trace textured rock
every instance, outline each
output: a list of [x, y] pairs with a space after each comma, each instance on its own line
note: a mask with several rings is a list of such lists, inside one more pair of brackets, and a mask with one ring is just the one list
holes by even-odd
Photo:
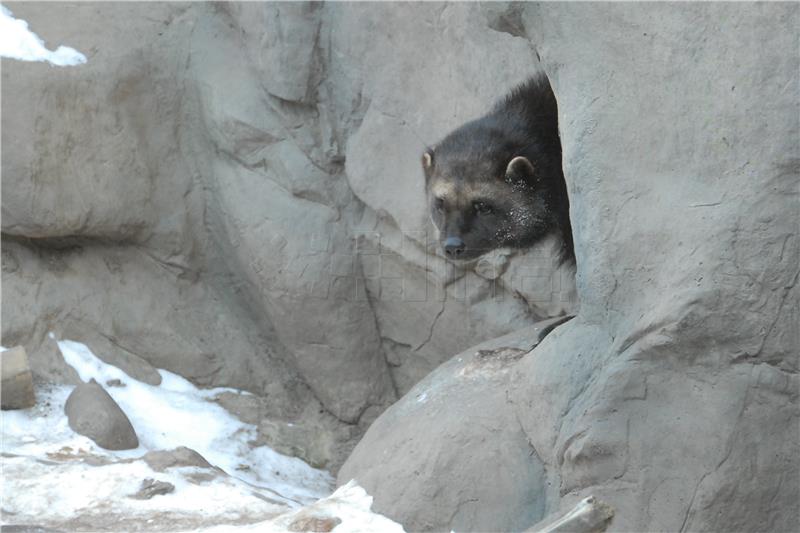
[[262, 442], [276, 451], [282, 454], [300, 458], [315, 468], [329, 468], [334, 459], [335, 433], [319, 424], [295, 423], [265, 419], [258, 425], [258, 443]]
[[[65, 39], [90, 54], [86, 68], [50, 70], [41, 65], [3, 61], [3, 124], [19, 124], [17, 136], [4, 135], [3, 180], [7, 194], [3, 195], [3, 338], [27, 347], [35, 376], [78, 384], [74, 371], [65, 366], [46, 333], [87, 343], [100, 357], [144, 381], [157, 384], [160, 378], [146, 363], [180, 373], [199, 384], [237, 386], [269, 397], [280, 415], [299, 410], [310, 397], [296, 371], [285, 362], [286, 357], [269, 324], [252, 309], [251, 296], [237, 286], [204, 224], [206, 199], [191, 158], [181, 153], [187, 141], [176, 135], [185, 107], [192, 105], [183, 82], [173, 74], [185, 66], [196, 13], [179, 4], [166, 4], [144, 11], [124, 7], [78, 5], [66, 15], [29, 5], [15, 6], [15, 14], [55, 40]], [[40, 103], [54, 100], [83, 114], [79, 120]], [[59, 164], [37, 174], [40, 159], [59, 154]], [[29, 91], [26, 79], [41, 89], [39, 94]], [[56, 150], [55, 144], [68, 142], [68, 149]], [[113, 124], [111, 134], [98, 125]], [[64, 116], [66, 122], [46, 126]], [[95, 135], [95, 140], [74, 142]]]
[[136, 449], [139, 445], [139, 441], [135, 431], [126, 415], [105, 389], [93, 379], [88, 383], [78, 385], [67, 399], [64, 409], [68, 419], [69, 426], [76, 432], [90, 438], [101, 447], [112, 450]]
[[[80, 4], [67, 6], [20, 3], [13, 10], [49, 39], [66, 42], [87, 54], [88, 65], [66, 70], [7, 61], [3, 62], [3, 341], [26, 346], [34, 375], [74, 383], [46, 333], [86, 342], [104, 359], [147, 373], [148, 366], [171, 369], [202, 385], [242, 387], [268, 400], [258, 420], [296, 420], [322, 409], [347, 423], [332, 431], [339, 444], [453, 353], [575, 307], [571, 273], [551, 270], [546, 249], [494, 257], [464, 270], [448, 266], [437, 254], [425, 212], [419, 156], [424, 146], [484, 111], [492, 101], [541, 67], [548, 73], [557, 97], [577, 256], [578, 315], [512, 366], [507, 399], [492, 415], [518, 429], [509, 442], [530, 442], [545, 477], [529, 485], [543, 497], [507, 519], [524, 528], [593, 494], [616, 510], [613, 527], [620, 530], [792, 530], [798, 509], [798, 288], [798, 73], [796, 4], [725, 5], [480, 4]], [[495, 508], [465, 502], [457, 517], [488, 525]], [[463, 487], [443, 486], [436, 500], [450, 510]], [[396, 488], [375, 482], [375, 499], [387, 507]], [[408, 457], [380, 457], [381, 468], [396, 472]], [[515, 487], [498, 464], [498, 492]], [[411, 516], [411, 506], [402, 497], [396, 504]], [[414, 523], [439, 521], [421, 513]]]
[[256, 4], [236, 3], [226, 7], [242, 32], [253, 36], [244, 40], [252, 62], [257, 68], [262, 86], [270, 94], [287, 101], [313, 103], [315, 99], [315, 84], [319, 82], [319, 36], [321, 21], [322, 5], [315, 2], [297, 2], [293, 3]]
[[540, 333], [547, 330], [551, 320], [487, 342], [456, 356], [421, 381], [406, 395], [380, 416], [367, 432], [339, 473], [339, 484], [354, 479], [375, 497], [375, 510], [401, 523], [409, 530], [518, 531], [538, 521], [545, 508], [546, 478], [542, 463], [535, 453], [515, 416], [508, 394], [512, 368], [520, 358], [537, 344]]
[[282, 454], [297, 457], [317, 468], [323, 468], [335, 475], [367, 428], [381, 410], [376, 408], [366, 412], [361, 417], [357, 425], [343, 424], [318, 402], [310, 401], [301, 412], [291, 417], [277, 417], [269, 399], [260, 396], [223, 391], [215, 395], [212, 399], [242, 421], [257, 426], [256, 440], [250, 442], [251, 446], [267, 445]]
[[204, 457], [194, 450], [183, 446], [170, 450], [156, 450], [147, 452], [142, 458], [152, 470], [159, 472], [163, 472], [169, 468], [190, 466], [204, 468], [211, 468], [212, 466]]
[[[798, 62], [796, 47], [797, 6], [748, 6], [741, 10], [722, 5], [656, 6], [544, 4], [493, 6], [486, 13], [492, 26], [530, 39], [551, 79], [560, 107], [562, 140], [578, 257], [577, 288], [581, 303], [579, 317], [555, 330], [542, 344], [515, 364], [507, 387], [508, 403], [497, 408], [496, 418], [512, 420], [529, 441], [544, 475], [538, 484], [541, 517], [566, 510], [591, 493], [615, 509], [613, 529], [622, 531], [685, 530], [791, 530], [796, 520], [800, 490], [798, 431], [798, 236]], [[416, 460], [403, 443], [420, 438], [412, 422], [424, 417], [417, 411], [403, 416], [400, 408], [413, 403], [408, 395], [378, 419], [339, 476], [362, 478], [384, 512], [422, 528], [456, 527], [412, 494], [398, 494], [397, 486], [380, 482], [378, 470], [395, 474]], [[475, 505], [470, 525], [497, 520], [493, 508]], [[437, 442], [459, 433], [445, 423], [424, 438]], [[455, 499], [468, 483], [455, 483], [442, 489], [436, 500]], [[430, 376], [413, 390], [420, 398], [432, 384]], [[510, 462], [498, 466], [498, 476], [520, 470]], [[442, 462], [461, 456], [457, 448], [435, 457]], [[442, 418], [459, 417], [460, 406], [450, 406]], [[524, 510], [508, 510], [510, 516], [522, 516]]]
[[[14, 14], [28, 20], [43, 34], [57, 40], [65, 39], [86, 52], [89, 62], [79, 67], [60, 69], [57, 75], [44, 64], [4, 61], [3, 94], [14, 96], [3, 105], [3, 145], [7, 155], [2, 161], [4, 181], [15, 185], [4, 189], [2, 209], [3, 234], [39, 238], [83, 236], [123, 241], [143, 241], [159, 228], [177, 234], [188, 221], [185, 217], [158, 217], [160, 210], [179, 200], [189, 185], [188, 173], [175, 154], [171, 121], [145, 120], [149, 116], [170, 116], [180, 111], [180, 82], [171, 75], [182, 58], [182, 50], [167, 45], [177, 26], [187, 31], [186, 25], [176, 24], [171, 31], [164, 32], [159, 20], [175, 20], [181, 10], [164, 3], [149, 10], [150, 22], [145, 21], [135, 7], [118, 9], [113, 17], [105, 17], [88, 6], [76, 6], [71, 16], [37, 16], [38, 10], [15, 4]], [[86, 32], [84, 23], [100, 15], [90, 33]]]
[[[711, 4], [682, 9], [667, 5], [651, 6], [529, 6], [525, 20], [559, 95], [565, 172], [571, 179], [581, 309], [578, 318], [558, 330], [518, 367], [511, 393], [524, 428], [546, 466], [555, 501], [565, 507], [590, 493], [615, 508], [614, 530], [791, 530], [796, 520], [800, 490], [798, 431], [798, 243], [797, 235], [800, 146], [796, 95], [800, 87], [798, 56], [790, 51], [797, 41], [798, 5], [750, 6], [742, 10]], [[630, 156], [623, 165], [615, 155], [621, 152]]]
[[0, 391], [2, 395], [2, 409], [6, 410], [15, 409], [24, 409], [34, 406], [36, 402], [31, 371], [29, 367], [27, 355], [23, 347], [18, 346], [13, 348], [0, 352], [0, 375], [2, 379], [0, 385]]
[[[161, 383], [154, 366], [177, 372], [202, 385], [225, 383], [271, 396], [276, 410], [286, 411], [303, 391], [289, 392], [285, 388], [295, 379], [291, 370], [276, 357], [274, 344], [258, 345], [261, 334], [248, 331], [246, 314], [220, 290], [207, 284], [175, 279], [175, 273], [135, 248], [85, 246], [56, 251], [46, 248], [31, 248], [16, 242], [3, 242], [4, 257], [11, 257], [27, 267], [3, 275], [3, 337], [30, 345], [32, 371], [41, 377], [78, 384], [77, 375], [66, 365], [49, 333], [54, 332], [56, 338], [76, 340], [86, 343], [102, 359], [121, 368], [132, 377], [153, 384]], [[224, 364], [234, 352], [241, 366]]]
[[129, 497], [140, 500], [151, 499], [155, 496], [168, 494], [174, 492], [175, 488], [173, 484], [168, 482], [155, 480], [151, 478], [143, 479], [140, 489]]
[[[286, 348], [289, 359], [321, 402], [340, 419], [355, 423], [367, 407], [393, 400], [389, 371], [380, 351], [380, 340], [368, 300], [355, 298], [358, 275], [353, 269], [352, 243], [347, 230], [352, 196], [338, 168], [306, 144], [303, 122], [314, 117], [312, 110], [295, 109], [278, 100], [265, 107], [257, 79], [243, 57], [238, 65], [230, 60], [238, 54], [238, 33], [220, 19], [201, 19], [193, 36], [193, 50], [203, 59], [191, 62], [192, 74], [204, 88], [200, 94], [200, 105], [206, 121], [210, 126], [209, 148], [224, 155], [209, 162], [214, 172], [208, 176], [216, 195], [213, 215], [234, 246], [229, 248], [229, 259], [239, 275], [261, 295], [257, 305], [275, 329], [278, 342]], [[237, 72], [241, 82], [232, 86], [229, 68]]]
[[[55, 71], [41, 65], [6, 62], [3, 71], [4, 160], [3, 234], [3, 278], [9, 298], [3, 298], [3, 336], [28, 348], [35, 376], [78, 383], [46, 338], [48, 332], [89, 344], [99, 356], [154, 384], [159, 378], [148, 365], [177, 372], [199, 384], [235, 386], [269, 398], [277, 418], [292, 418], [316, 397], [334, 416], [351, 423], [386, 406], [453, 353], [559, 311], [532, 307], [513, 285], [450, 268], [431, 249], [417, 158], [425, 139], [436, 139], [467, 116], [482, 113], [499, 92], [530, 75], [529, 64], [491, 61], [470, 66], [471, 85], [436, 75], [450, 66], [454, 43], [436, 28], [457, 28], [475, 58], [489, 59], [493, 50], [529, 55], [530, 44], [507, 33], [482, 31], [487, 17], [469, 6], [332, 6], [243, 3], [220, 5], [162, 4], [145, 12], [135, 6], [77, 6], [67, 15], [32, 4], [15, 6], [15, 13], [52, 39], [68, 41], [87, 53], [90, 61], [79, 68]], [[395, 81], [414, 55], [426, 56], [425, 68], [415, 69], [407, 90], [398, 92]], [[395, 35], [413, 36], [404, 55], [395, 55]], [[80, 121], [58, 110], [65, 107], [83, 114]], [[398, 25], [391, 32], [377, 31], [391, 19]], [[436, 27], [418, 24], [418, 20], [437, 20]]]

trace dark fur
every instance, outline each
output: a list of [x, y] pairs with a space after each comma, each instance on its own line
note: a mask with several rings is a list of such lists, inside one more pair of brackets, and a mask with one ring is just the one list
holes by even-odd
[[[569, 215], [569, 202], [562, 169], [556, 100], [545, 75], [537, 75], [515, 89], [486, 115], [463, 125], [426, 152], [423, 161], [432, 220], [440, 231], [440, 243], [449, 237], [461, 238], [467, 247], [458, 259], [473, 259], [490, 250], [501, 247], [522, 248], [532, 246], [548, 235], [556, 234], [563, 242], [560, 257], [561, 262], [574, 261], [574, 250]], [[517, 165], [507, 173], [509, 162], [521, 155], [532, 164], [532, 169], [526, 164]]]

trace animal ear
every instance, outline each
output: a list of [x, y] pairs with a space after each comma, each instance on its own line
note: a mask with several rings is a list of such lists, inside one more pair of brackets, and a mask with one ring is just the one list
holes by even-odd
[[520, 181], [532, 181], [535, 176], [535, 171], [531, 162], [525, 156], [517, 156], [510, 161], [506, 169], [505, 177], [505, 181], [512, 183]]
[[422, 159], [422, 163], [423, 169], [425, 173], [426, 180], [429, 178], [432, 172], [434, 164], [434, 155], [433, 150], [429, 149], [424, 152]]

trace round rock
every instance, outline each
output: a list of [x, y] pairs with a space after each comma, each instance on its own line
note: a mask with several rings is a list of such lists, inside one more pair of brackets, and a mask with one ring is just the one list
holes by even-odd
[[65, 410], [69, 425], [74, 431], [91, 439], [101, 447], [111, 450], [119, 450], [134, 449], [138, 447], [139, 441], [131, 422], [119, 406], [100, 384], [93, 379], [89, 383], [85, 383], [76, 387], [66, 401]]

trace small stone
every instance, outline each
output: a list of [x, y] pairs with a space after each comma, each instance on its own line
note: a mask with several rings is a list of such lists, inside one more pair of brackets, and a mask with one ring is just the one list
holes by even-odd
[[304, 424], [293, 424], [278, 420], [262, 419], [258, 425], [258, 443], [267, 445], [280, 453], [301, 459], [316, 468], [326, 468], [333, 457], [335, 441], [333, 434], [328, 430], [314, 423]]
[[19, 346], [0, 352], [0, 373], [3, 381], [0, 385], [1, 397], [0, 403], [3, 410], [24, 409], [35, 405], [35, 397], [31, 373], [26, 352], [23, 346]]
[[332, 530], [343, 521], [337, 517], [327, 517], [303, 516], [296, 519], [288, 526], [288, 530], [292, 532], [305, 532], [324, 533], [332, 531]]
[[112, 450], [134, 449], [138, 447], [139, 441], [131, 422], [119, 406], [100, 384], [93, 379], [88, 383], [82, 384], [76, 387], [66, 401], [65, 408], [69, 425], [75, 432], [90, 438], [101, 447]]
[[142, 458], [152, 470], [163, 473], [166, 469], [174, 467], [189, 467], [212, 468], [212, 466], [204, 457], [194, 450], [183, 446], [170, 450], [159, 450], [147, 452]]
[[130, 498], [143, 500], [152, 498], [158, 495], [164, 495], [173, 492], [175, 488], [174, 485], [168, 482], [155, 480], [151, 478], [146, 478], [142, 483], [140, 489], [134, 494], [129, 496]]

